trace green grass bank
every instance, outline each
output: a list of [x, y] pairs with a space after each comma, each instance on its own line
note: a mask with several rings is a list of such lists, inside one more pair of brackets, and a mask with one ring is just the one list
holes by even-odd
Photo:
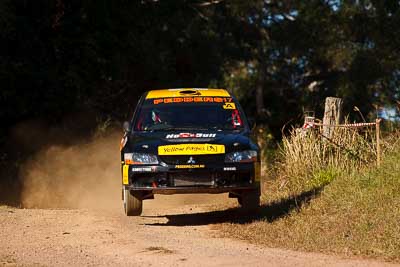
[[[263, 187], [263, 205], [258, 215], [248, 222], [224, 223], [216, 226], [224, 236], [233, 237], [272, 247], [346, 255], [351, 256], [356, 255], [392, 261], [400, 262], [400, 147], [397, 136], [393, 136], [387, 139], [384, 160], [379, 168], [374, 165], [372, 152], [369, 164], [359, 164], [368, 160], [368, 155], [364, 155], [362, 159], [356, 157], [347, 151], [340, 153], [327, 149], [319, 155], [316, 146], [324, 145], [309, 140], [320, 140], [314, 138], [306, 140], [313, 144], [305, 145], [306, 141], [293, 139], [285, 141], [290, 143], [282, 146], [282, 158], [275, 171], [275, 178], [265, 180]], [[354, 142], [358, 138], [349, 138], [358, 152], [364, 141]], [[288, 146], [297, 144], [301, 146], [300, 150], [296, 152], [293, 148]], [[312, 162], [313, 166], [307, 166], [308, 161]], [[288, 154], [288, 147], [291, 152], [292, 156]], [[299, 161], [298, 167], [294, 161]], [[369, 150], [364, 146], [365, 151]], [[327, 154], [331, 153], [324, 159]]]

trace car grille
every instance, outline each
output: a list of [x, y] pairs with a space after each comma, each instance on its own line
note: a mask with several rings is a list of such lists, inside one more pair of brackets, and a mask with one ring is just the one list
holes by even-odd
[[194, 155], [192, 156], [188, 155], [180, 156], [182, 155], [176, 156], [160, 156], [160, 159], [167, 164], [171, 165], [188, 164], [189, 159], [192, 157], [192, 159], [196, 162], [193, 164], [200, 164], [219, 163], [223, 163], [224, 161], [225, 156], [226, 155], [223, 154], [219, 155]]
[[194, 187], [205, 186], [210, 187], [219, 186], [242, 185], [247, 185], [252, 178], [252, 174], [248, 171], [242, 172], [211, 172], [203, 170], [185, 170], [187, 171], [180, 170], [162, 173], [135, 173], [130, 177], [131, 181], [135, 186], [153, 188], [155, 183], [159, 187]]
[[179, 173], [169, 174], [172, 179], [174, 186], [211, 186], [214, 184], [213, 179], [210, 173], [198, 173], [200, 172], [194, 173], [187, 172], [183, 173]]

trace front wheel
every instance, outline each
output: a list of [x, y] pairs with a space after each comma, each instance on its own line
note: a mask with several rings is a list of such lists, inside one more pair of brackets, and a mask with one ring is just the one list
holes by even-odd
[[142, 211], [142, 205], [143, 207], [142, 200], [141, 200], [131, 194], [130, 190], [123, 188], [123, 194], [124, 210], [126, 215], [129, 216], [137, 216], [141, 215]]

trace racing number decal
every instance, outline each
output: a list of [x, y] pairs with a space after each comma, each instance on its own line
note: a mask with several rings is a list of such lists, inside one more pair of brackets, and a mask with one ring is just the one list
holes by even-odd
[[123, 170], [122, 181], [124, 185], [128, 185], [129, 183], [129, 178], [128, 180], [129, 174], [128, 176], [129, 169], [129, 165], [123, 165]]
[[235, 103], [225, 103], [223, 106], [224, 109], [236, 109]]

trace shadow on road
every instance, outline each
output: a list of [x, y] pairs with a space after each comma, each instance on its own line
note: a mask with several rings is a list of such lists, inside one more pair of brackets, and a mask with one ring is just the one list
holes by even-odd
[[219, 211], [214, 211], [190, 214], [183, 214], [160, 216], [142, 216], [151, 218], [158, 217], [166, 217], [169, 221], [166, 223], [151, 223], [145, 224], [151, 226], [195, 226], [212, 224], [223, 223], [228, 223], [243, 224], [258, 220], [265, 220], [269, 222], [272, 222], [280, 218], [287, 216], [292, 210], [298, 210], [302, 207], [310, 203], [311, 200], [319, 195], [323, 188], [322, 186], [321, 188], [314, 189], [286, 199], [281, 199], [280, 201], [274, 202], [261, 206], [257, 211], [250, 214], [245, 212], [238, 207]]

